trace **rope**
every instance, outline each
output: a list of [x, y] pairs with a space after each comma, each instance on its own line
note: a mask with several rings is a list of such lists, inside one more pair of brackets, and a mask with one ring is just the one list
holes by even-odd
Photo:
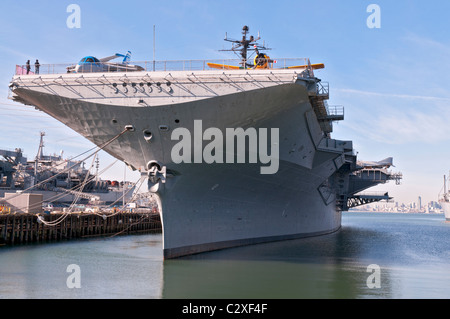
[[[139, 182], [140, 181], [141, 183], [137, 189], [137, 191], [135, 188], [136, 193], [134, 195], [130, 200], [131, 203], [134, 199], [135, 199], [136, 195], [140, 188], [143, 184], [145, 180], [146, 179], [141, 176], [138, 181], [133, 184], [133, 187], [132, 187], [125, 193], [114, 202], [108, 206], [111, 207], [124, 198], [124, 196], [128, 194]], [[123, 205], [121, 210], [120, 210], [115, 213], [107, 215], [96, 213], [98, 212], [92, 212], [92, 214], [103, 217], [104, 218], [109, 218], [121, 213], [122, 213], [125, 206], [126, 205]]]
[[[82, 191], [87, 181], [88, 177], [88, 175], [86, 175], [85, 179], [80, 188], [80, 192], [75, 197], [74, 201], [70, 207], [71, 208], [56, 220], [51, 222], [49, 222], [45, 221], [43, 217], [40, 215], [37, 216], [39, 224], [40, 223], [42, 223], [48, 226], [54, 226], [59, 224], [60, 223], [71, 213], [74, 206], [73, 205], [79, 198]], [[94, 156], [91, 166], [92, 168], [93, 166], [95, 161], [95, 157], [98, 153], [98, 152], [117, 139], [126, 132], [130, 130], [124, 129], [122, 132], [102, 145], [102, 146], [97, 148], [96, 152], [82, 160], [80, 161], [82, 162], [88, 159], [89, 157]], [[63, 172], [61, 172], [56, 175], [40, 183], [38, 184], [40, 184], [47, 181], [52, 179], [56, 176], [62, 173]], [[37, 185], [33, 186], [34, 187]]]
[[[69, 210], [67, 211], [57, 219], [54, 221], [50, 222], [46, 222], [42, 217], [43, 216], [38, 215], [38, 222], [41, 222], [48, 226], [55, 226], [62, 222], [69, 214], [71, 214], [75, 203], [77, 202], [83, 189], [86, 184], [88, 178], [87, 174], [83, 182], [80, 187], [80, 191], [76, 194], [72, 203], [70, 206]], [[90, 167], [89, 170], [93, 167], [97, 154], [97, 152], [101, 150], [100, 149], [96, 152]]]
[[[59, 199], [67, 195], [67, 194], [71, 194], [70, 191], [78, 191], [81, 186], [81, 184], [79, 184], [69, 189], [61, 189], [61, 190], [60, 194], [57, 194], [51, 197], [46, 201], [50, 203], [51, 203], [58, 199]], [[116, 160], [101, 171], [100, 171], [98, 175], [100, 175], [107, 171], [110, 168], [117, 163], [118, 160]], [[87, 182], [88, 183], [92, 181], [97, 177], [95, 176], [91, 176]]]
[[[66, 217], [72, 213], [73, 204], [68, 211], [67, 211], [57, 219], [55, 221], [49, 222], [45, 221], [42, 216], [38, 215], [38, 222], [42, 223], [48, 226], [55, 226], [62, 222]], [[133, 184], [134, 188], [139, 182], [140, 181], [141, 182], [139, 186], [136, 191], [136, 194], [132, 197], [130, 201], [133, 201], [134, 199], [137, 195], [137, 193], [144, 183], [145, 179], [141, 176], [138, 181]], [[92, 214], [103, 217], [104, 218], [109, 218], [121, 213], [123, 213], [123, 208], [126, 206], [124, 205], [121, 210], [113, 214], [106, 215], [97, 213], [96, 212], [92, 212]], [[118, 199], [108, 206], [112, 206], [119, 201], [133, 189], [133, 187], [132, 186], [129, 190]], [[76, 202], [77, 198], [76, 200], [73, 202]]]
[[120, 231], [113, 235], [109, 236], [109, 238], [112, 238], [118, 235], [119, 235], [124, 232], [131, 228], [133, 226], [139, 224], [145, 219], [150, 218], [151, 221], [152, 216], [147, 216], [149, 215], [145, 216], [146, 215], [142, 216], [139, 220], [134, 223], [131, 224], [126, 228], [121, 231]]

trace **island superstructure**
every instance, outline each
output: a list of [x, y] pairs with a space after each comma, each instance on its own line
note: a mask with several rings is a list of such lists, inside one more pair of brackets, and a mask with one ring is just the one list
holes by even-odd
[[[148, 178], [148, 191], [157, 195], [163, 228], [163, 246], [165, 258], [172, 258], [229, 247], [327, 234], [339, 230], [341, 226], [341, 213], [350, 207], [390, 198], [388, 194], [374, 195], [360, 193], [373, 186], [392, 180], [400, 181], [401, 176], [390, 172], [392, 158], [377, 162], [358, 162], [351, 142], [331, 138], [333, 122], [344, 119], [344, 107], [328, 106], [329, 86], [313, 74], [324, 65], [310, 63], [309, 59], [270, 59], [252, 37], [247, 41], [248, 27], [244, 27], [242, 41], [235, 41], [235, 49], [243, 49], [240, 61], [154, 61], [138, 63], [128, 70], [99, 66], [101, 59], [84, 67], [82, 73], [55, 66], [41, 67], [41, 74], [24, 74], [21, 67], [10, 83], [11, 97], [14, 101], [33, 106], [55, 118]], [[252, 48], [257, 52], [253, 62], [247, 51]], [[224, 145], [231, 140], [235, 142], [231, 151]]]

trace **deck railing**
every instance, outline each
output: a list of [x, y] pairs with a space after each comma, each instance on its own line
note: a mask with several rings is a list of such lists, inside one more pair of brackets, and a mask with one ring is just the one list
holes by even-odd
[[[82, 73], [101, 73], [124, 72], [144, 71], [148, 72], [161, 71], [188, 71], [211, 70], [219, 68], [226, 69], [230, 68], [227, 66], [241, 67], [241, 60], [233, 59], [224, 59], [222, 60], [191, 60], [169, 61], [154, 61], [132, 62], [128, 64], [113, 63], [109, 62], [77, 63], [53, 64], [41, 64], [37, 69], [34, 64], [28, 65], [16, 65], [15, 75], [55, 74], [59, 74], [74, 73], [76, 65], [82, 65]], [[310, 65], [308, 58], [282, 58], [275, 61], [271, 61], [267, 64], [269, 69], [287, 69], [295, 67]], [[209, 63], [215, 64], [215, 67], [210, 67]], [[248, 67], [249, 70], [253, 68]]]
[[316, 92], [318, 96], [328, 96], [329, 94], [329, 83], [327, 82], [317, 82], [317, 92]]
[[344, 106], [338, 105], [331, 105], [326, 104], [326, 107], [328, 118], [334, 120], [343, 120], [344, 118]]

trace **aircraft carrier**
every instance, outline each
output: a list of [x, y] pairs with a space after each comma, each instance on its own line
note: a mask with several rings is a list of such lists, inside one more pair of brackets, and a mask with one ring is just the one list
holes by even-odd
[[129, 64], [129, 59], [113, 65], [110, 58], [80, 61], [76, 66], [41, 65], [40, 74], [32, 74], [19, 65], [10, 85], [10, 96], [14, 101], [33, 106], [55, 118], [148, 178], [148, 191], [157, 194], [163, 228], [164, 258], [172, 258], [235, 246], [329, 234], [340, 229], [342, 212], [356, 206], [390, 198], [388, 194], [368, 194], [361, 191], [393, 179], [398, 183], [402, 175], [391, 173], [392, 158], [377, 162], [358, 161], [351, 141], [332, 139], [333, 123], [344, 119], [344, 107], [328, 105], [329, 84], [316, 77], [314, 73], [324, 65], [310, 63], [309, 59], [270, 59], [252, 35], [248, 40], [248, 27], [243, 27], [241, 40], [225, 39], [233, 43], [232, 51], [241, 55], [237, 61], [152, 61]]

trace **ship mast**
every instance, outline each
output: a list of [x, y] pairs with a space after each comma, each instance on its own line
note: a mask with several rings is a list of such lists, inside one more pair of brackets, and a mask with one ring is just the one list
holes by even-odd
[[260, 50], [271, 50], [263, 45], [262, 46], [255, 42], [261, 39], [259, 33], [256, 39], [251, 35], [247, 40], [247, 36], [249, 32], [249, 26], [244, 26], [242, 30], [242, 40], [238, 40], [228, 39], [227, 33], [224, 40], [235, 44], [231, 49], [227, 50], [219, 50], [222, 51], [231, 51], [239, 55], [240, 53], [241, 60], [240, 64], [245, 68], [250, 67], [254, 67], [254, 65], [246, 62], [249, 60], [248, 51], [254, 51], [258, 55]]
[[37, 173], [39, 161], [41, 160], [43, 156], [44, 140], [45, 132], [40, 132], [40, 142], [34, 165], [34, 178], [35, 176], [34, 183], [32, 184], [36, 184], [37, 178]]
[[36, 161], [41, 160], [43, 155], [44, 141], [43, 139], [45, 135], [45, 132], [40, 132], [40, 142], [36, 158]]
[[448, 193], [447, 192], [446, 187], [446, 177], [444, 174], [444, 194]]

